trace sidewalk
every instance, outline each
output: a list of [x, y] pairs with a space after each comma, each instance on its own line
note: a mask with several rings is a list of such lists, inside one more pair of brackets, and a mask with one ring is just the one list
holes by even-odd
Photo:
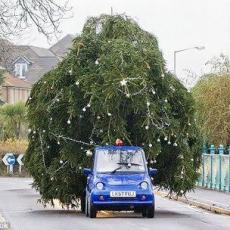
[[[181, 197], [177, 197], [173, 194], [171, 198], [188, 204], [214, 212], [222, 214], [230, 215], [230, 193], [226, 192], [222, 192], [211, 190], [210, 190], [203, 188], [196, 188], [195, 190], [190, 192], [186, 194], [186, 196]], [[168, 194], [166, 190], [160, 190], [156, 192], [157, 194], [164, 197]]]

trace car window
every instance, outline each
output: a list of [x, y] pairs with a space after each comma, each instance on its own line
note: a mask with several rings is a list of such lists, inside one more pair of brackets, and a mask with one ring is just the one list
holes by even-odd
[[143, 151], [139, 150], [108, 150], [100, 149], [102, 150], [97, 150], [96, 158], [97, 156], [96, 165], [96, 171], [99, 172], [113, 172], [115, 173], [116, 171], [121, 172], [144, 172], [145, 170]]

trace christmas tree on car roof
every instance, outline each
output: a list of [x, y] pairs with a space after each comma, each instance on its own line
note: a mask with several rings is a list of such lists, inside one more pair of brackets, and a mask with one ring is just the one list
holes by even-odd
[[96, 145], [113, 145], [118, 137], [128, 145], [142, 146], [150, 163], [159, 170], [154, 182], [180, 195], [192, 189], [198, 176], [197, 170], [200, 163], [200, 153], [201, 139], [194, 118], [194, 102], [192, 96], [186, 89], [171, 73], [166, 70], [165, 61], [159, 48], [156, 38], [151, 34], [141, 29], [137, 23], [125, 15], [102, 15], [98, 17], [92, 17], [87, 20], [81, 34], [75, 38], [70, 52], [56, 68], [43, 76], [33, 87], [31, 97], [28, 101], [28, 117], [30, 125], [29, 144], [26, 156], [26, 167], [34, 179], [34, 187], [41, 193], [41, 200], [46, 203], [58, 198], [63, 204], [73, 204], [80, 197], [85, 186], [86, 179], [82, 173], [82, 168], [90, 163], [89, 155]]

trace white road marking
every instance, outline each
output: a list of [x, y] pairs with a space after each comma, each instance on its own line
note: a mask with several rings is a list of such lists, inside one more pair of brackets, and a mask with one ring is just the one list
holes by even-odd
[[9, 223], [7, 222], [6, 221], [4, 217], [0, 214], [0, 229], [9, 229], [10, 227]]

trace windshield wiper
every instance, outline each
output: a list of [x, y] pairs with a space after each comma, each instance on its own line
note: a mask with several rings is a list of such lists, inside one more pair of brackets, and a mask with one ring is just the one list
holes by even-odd
[[118, 170], [122, 168], [122, 166], [119, 166], [119, 167], [115, 169], [112, 171], [110, 172], [113, 173], [114, 173]]
[[128, 166], [129, 165], [133, 166], [131, 165], [136, 166], [141, 166], [141, 165], [137, 163], [133, 163], [121, 162], [116, 163], [119, 165], [122, 165], [112, 171], [111, 172], [111, 173], [115, 173], [117, 170], [121, 169], [123, 165]]
[[138, 166], [143, 166], [141, 164], [135, 163], [119, 162], [117, 164], [121, 165], [125, 165]]

